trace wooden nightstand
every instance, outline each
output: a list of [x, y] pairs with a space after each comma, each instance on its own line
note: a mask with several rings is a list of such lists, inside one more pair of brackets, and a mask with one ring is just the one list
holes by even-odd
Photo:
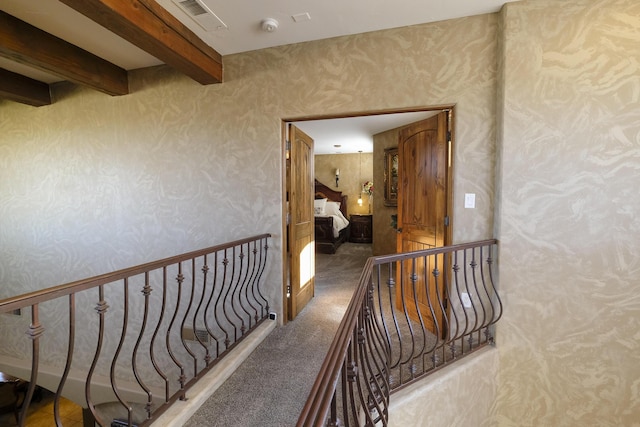
[[350, 242], [357, 243], [372, 243], [372, 215], [364, 215], [354, 214], [350, 216], [351, 227], [350, 230]]

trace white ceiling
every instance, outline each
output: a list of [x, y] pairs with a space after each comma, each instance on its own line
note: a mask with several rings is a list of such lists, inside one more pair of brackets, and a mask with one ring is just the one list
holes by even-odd
[[431, 117], [440, 111], [423, 111], [421, 112], [408, 112], [392, 114], [371, 115], [356, 117], [294, 122], [294, 124], [314, 140], [314, 154], [344, 154], [362, 152], [373, 152], [373, 135]]
[[[203, 39], [223, 55], [294, 43], [406, 26], [498, 11], [507, 0], [311, 0], [202, 0], [210, 10], [220, 18], [228, 28], [206, 32], [185, 23]], [[186, 14], [171, 0], [157, 0], [160, 4], [181, 20]], [[264, 18], [273, 18], [279, 22], [279, 28], [274, 33], [265, 33], [259, 25]], [[296, 22], [293, 17], [308, 14], [310, 19]]]
[[[203, 40], [224, 56], [231, 54], [270, 47], [456, 18], [498, 11], [504, 3], [515, 0], [260, 0], [199, 0], [224, 23], [225, 28], [205, 30], [172, 0], [156, 0]], [[122, 39], [57, 0], [0, 0], [0, 9], [7, 13], [99, 56], [127, 70], [161, 64], [159, 60]], [[344, 152], [371, 151], [372, 146], [362, 142], [352, 143], [364, 133], [372, 134], [410, 122], [414, 119], [404, 115], [373, 116], [361, 119], [341, 119], [326, 127], [327, 121], [320, 123], [307, 122], [300, 127], [316, 140], [316, 153], [334, 153], [333, 144], [342, 144]], [[62, 80], [58, 77], [0, 57], [0, 67], [49, 83]], [[266, 32], [261, 29], [261, 21], [266, 18], [277, 19], [279, 26], [275, 32]], [[333, 136], [328, 136], [328, 130], [334, 132]]]

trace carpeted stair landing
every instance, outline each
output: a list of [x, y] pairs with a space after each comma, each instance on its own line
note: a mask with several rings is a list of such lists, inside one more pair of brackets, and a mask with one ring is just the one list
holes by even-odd
[[355, 288], [367, 258], [371, 256], [371, 244], [344, 243], [333, 255], [316, 254], [316, 295], [295, 320], [274, 330], [230, 377], [195, 413], [184, 425], [188, 427], [220, 426], [231, 427], [274, 427], [293, 426], [296, 422]]

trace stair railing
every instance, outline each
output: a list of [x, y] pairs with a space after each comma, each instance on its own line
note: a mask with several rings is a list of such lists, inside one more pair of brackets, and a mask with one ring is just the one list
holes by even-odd
[[369, 258], [361, 275], [359, 282], [298, 421], [297, 426], [386, 426], [389, 420], [389, 401], [392, 393], [423, 378], [441, 368], [451, 364], [483, 347], [494, 343], [493, 328], [502, 315], [502, 304], [495, 285], [493, 271], [497, 255], [497, 240], [486, 240], [471, 243], [385, 256]]
[[[28, 407], [39, 380], [39, 372], [50, 371], [58, 383], [55, 393], [53, 422], [60, 426], [59, 404], [61, 395], [76, 396], [75, 400], [85, 400], [85, 413], [101, 426], [118, 425], [147, 426], [178, 399], [185, 400], [189, 389], [251, 332], [269, 316], [269, 304], [261, 289], [267, 262], [269, 233], [255, 236], [90, 278], [10, 298], [0, 301], [0, 313], [30, 312], [30, 316], [17, 316], [19, 320], [3, 322], [5, 327], [17, 325], [22, 317], [28, 324], [24, 339], [13, 337], [11, 349], [14, 353], [7, 355], [7, 345], [2, 352], [2, 356], [10, 356], [18, 363], [26, 359], [29, 385], [19, 417], [19, 426], [25, 425]], [[72, 377], [81, 379], [82, 390], [73, 390]]]

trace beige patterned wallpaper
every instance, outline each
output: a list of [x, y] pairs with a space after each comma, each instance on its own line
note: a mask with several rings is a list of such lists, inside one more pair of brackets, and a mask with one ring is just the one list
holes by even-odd
[[[364, 153], [360, 154], [334, 154], [316, 155], [314, 158], [315, 174], [315, 178], [332, 189], [343, 192], [343, 195], [348, 195], [347, 204], [347, 210], [348, 214], [365, 214], [369, 213], [369, 199], [367, 195], [362, 195], [363, 205], [360, 206], [356, 203], [361, 193], [363, 183], [373, 179], [373, 165], [372, 161], [373, 157], [372, 153]], [[340, 168], [340, 174], [339, 187], [335, 187], [335, 169]]]
[[397, 147], [399, 138], [398, 129], [391, 129], [384, 132], [374, 135], [374, 162], [376, 166], [374, 170], [374, 177], [375, 181], [380, 183], [377, 194], [374, 204], [376, 214], [373, 218], [373, 255], [382, 255], [396, 253], [396, 245], [397, 235], [396, 231], [391, 225], [392, 220], [391, 215], [397, 214], [397, 207], [385, 206], [384, 201], [384, 163], [385, 149], [390, 148]]
[[[116, 98], [64, 83], [54, 88], [55, 105], [35, 108], [0, 100], [0, 298], [263, 232], [273, 233], [266, 293], [278, 313], [282, 307], [282, 170], [281, 119], [415, 106], [455, 104], [454, 201], [454, 242], [500, 237], [499, 277], [507, 310], [497, 332], [499, 354], [498, 398], [485, 425], [634, 425], [640, 417], [640, 355], [638, 282], [639, 200], [635, 186], [639, 183], [640, 99], [640, 4], [635, 0], [527, 0], [510, 4], [505, 12], [225, 56], [226, 83], [204, 87], [165, 67], [131, 72], [132, 94]], [[464, 192], [476, 193], [476, 209], [463, 209]], [[21, 347], [3, 338], [2, 350]], [[12, 322], [1, 316], [2, 328]]]
[[505, 314], [498, 329], [500, 360], [498, 395], [494, 409], [495, 417], [485, 425], [514, 426], [640, 426], [640, 233], [640, 199], [637, 186], [640, 181], [640, 3], [636, 0], [569, 0], [560, 2], [546, 1], [510, 3], [502, 15], [504, 30], [503, 39], [501, 120], [498, 234], [500, 241], [499, 283], [505, 302]]
[[[1, 275], [3, 296], [44, 287], [264, 231], [273, 233], [273, 266], [268, 277], [276, 310], [281, 306], [278, 289], [281, 273], [281, 118], [458, 102], [461, 108], [459, 160], [477, 159], [469, 169], [460, 170], [457, 186], [483, 186], [484, 199], [490, 200], [492, 191], [493, 116], [495, 81], [495, 14], [250, 52], [225, 58], [226, 83], [204, 87], [165, 67], [131, 72], [131, 95], [113, 97], [65, 83], [53, 88], [54, 105], [36, 108], [0, 100], [0, 191], [3, 246]], [[461, 219], [457, 239], [491, 236], [491, 210], [489, 206]], [[444, 34], [459, 34], [455, 39], [438, 37]]]
[[[263, 232], [271, 233], [270, 265], [265, 274], [266, 292], [273, 310], [282, 314], [282, 185], [283, 165], [281, 120], [306, 116], [457, 103], [458, 115], [456, 161], [466, 165], [456, 172], [456, 240], [472, 240], [492, 236], [496, 68], [496, 44], [497, 14], [474, 17], [262, 50], [225, 57], [225, 84], [203, 86], [166, 67], [131, 71], [131, 94], [117, 98], [66, 83], [53, 87], [54, 105], [36, 108], [0, 100], [0, 298], [30, 291]], [[8, 336], [7, 331], [26, 323], [26, 316], [16, 319], [4, 315], [0, 317], [1, 351], [14, 355], [28, 351], [22, 336]], [[63, 341], [45, 324], [49, 339], [43, 346], [44, 362], [56, 363], [56, 351]], [[481, 202], [474, 212], [461, 212], [461, 193], [472, 187]], [[77, 346], [81, 352], [93, 352], [92, 342], [78, 339]], [[52, 313], [52, 324], [64, 314]]]

